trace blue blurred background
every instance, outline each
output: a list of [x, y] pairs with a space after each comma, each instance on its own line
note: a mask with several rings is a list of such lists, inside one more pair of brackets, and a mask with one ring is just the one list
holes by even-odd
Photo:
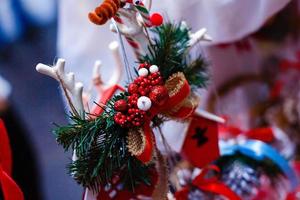
[[[61, 97], [59, 93], [58, 86], [56, 82], [39, 74], [35, 70], [35, 65], [39, 62], [51, 64], [54, 63], [56, 57], [57, 5], [55, 0], [0, 0], [0, 77], [4, 78], [13, 88], [11, 93], [6, 100], [7, 104], [5, 107], [0, 109], [0, 117], [5, 118], [8, 127], [11, 141], [16, 141], [22, 144], [15, 148], [13, 152], [15, 157], [14, 162], [16, 166], [14, 175], [16, 180], [21, 186], [27, 199], [37, 199], [56, 200], [77, 199], [81, 196], [82, 190], [66, 173], [66, 165], [71, 156], [67, 157], [56, 143], [51, 131], [54, 126], [51, 122], [62, 124], [66, 123], [66, 116]], [[20, 176], [20, 174], [26, 174], [26, 177]]]

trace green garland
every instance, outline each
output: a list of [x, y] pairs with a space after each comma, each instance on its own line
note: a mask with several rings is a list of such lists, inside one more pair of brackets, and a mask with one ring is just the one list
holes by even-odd
[[[135, 187], [142, 183], [147, 185], [151, 185], [150, 176], [150, 170], [154, 167], [154, 163], [146, 165], [130, 154], [127, 148], [127, 141], [128, 130], [117, 125], [114, 121], [115, 112], [113, 108], [114, 102], [120, 99], [127, 99], [128, 93], [124, 92], [116, 95], [103, 107], [104, 111], [100, 116], [96, 116], [89, 115], [90, 119], [82, 119], [75, 115], [71, 115], [71, 123], [66, 126], [58, 126], [54, 131], [57, 141], [66, 151], [71, 150], [76, 152], [78, 159], [70, 163], [68, 167], [69, 173], [78, 183], [95, 191], [98, 191], [100, 187], [110, 182], [114, 176], [118, 175], [125, 187], [134, 192]], [[149, 53], [139, 61], [158, 65], [163, 78], [165, 80], [174, 73], [180, 71], [184, 73], [188, 81], [194, 88], [204, 87], [207, 80], [206, 63], [201, 56], [192, 61], [188, 54], [189, 29], [178, 25], [167, 23], [153, 30], [157, 37], [154, 39], [154, 43], [149, 46]], [[152, 120], [155, 127], [161, 124], [161, 119], [156, 117]]]

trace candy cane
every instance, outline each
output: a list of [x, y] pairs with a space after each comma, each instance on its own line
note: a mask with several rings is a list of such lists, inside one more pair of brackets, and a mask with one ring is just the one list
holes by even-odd
[[152, 27], [152, 22], [151, 22], [149, 10], [145, 7], [143, 3], [138, 4], [140, 5], [135, 5], [135, 9], [138, 11], [141, 16], [143, 20], [142, 20], [144, 25], [147, 27]]
[[[137, 40], [133, 37], [129, 35], [131, 34], [126, 34], [126, 32], [122, 31], [120, 31], [125, 37], [130, 46], [132, 47], [137, 58], [139, 58], [144, 54], [144, 50], [142, 49], [140, 44], [139, 44], [138, 40]], [[114, 15], [114, 19], [119, 26], [124, 26], [124, 22], [123, 21], [120, 17], [121, 16], [116, 15], [115, 17]]]
[[126, 39], [130, 46], [132, 47], [137, 58], [140, 58], [143, 54], [144, 51], [141, 50], [139, 43], [135, 40], [133, 39], [135, 38], [125, 36]]

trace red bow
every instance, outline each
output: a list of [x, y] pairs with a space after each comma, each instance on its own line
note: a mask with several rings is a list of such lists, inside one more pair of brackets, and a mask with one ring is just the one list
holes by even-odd
[[[239, 196], [236, 194], [228, 187], [223, 183], [219, 181], [219, 176], [217, 175], [220, 173], [220, 169], [217, 166], [213, 165], [209, 165], [208, 167], [204, 168], [198, 176], [192, 181], [191, 186], [197, 187], [198, 188], [203, 191], [212, 193], [220, 195], [225, 197], [231, 200], [241, 200]], [[188, 199], [188, 195], [190, 191], [190, 187], [186, 187], [181, 190], [182, 191], [176, 192], [175, 196], [177, 200], [186, 200]], [[218, 174], [214, 176], [213, 177], [207, 178], [208, 173], [212, 171], [214, 171]]]
[[23, 194], [21, 190], [11, 177], [12, 163], [12, 159], [9, 141], [6, 130], [4, 124], [2, 120], [0, 120], [0, 182], [1, 188], [3, 192], [4, 198], [6, 200], [22, 200], [24, 199]]

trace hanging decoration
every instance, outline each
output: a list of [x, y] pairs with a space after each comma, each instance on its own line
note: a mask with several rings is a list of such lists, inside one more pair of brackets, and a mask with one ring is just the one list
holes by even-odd
[[[114, 85], [105, 94], [97, 104], [98, 108], [91, 113], [85, 111], [84, 104], [82, 99], [83, 87], [81, 83], [75, 81], [74, 74], [64, 72], [65, 61], [60, 58], [53, 68], [43, 64], [37, 64], [37, 71], [52, 77], [60, 83], [70, 107], [71, 113], [70, 117], [71, 123], [66, 126], [58, 126], [54, 131], [57, 141], [64, 149], [73, 151], [73, 160], [68, 167], [70, 175], [80, 184], [87, 189], [85, 195], [88, 196], [92, 193], [99, 194], [95, 196], [120, 199], [124, 195], [132, 198], [136, 195], [144, 195], [159, 199], [166, 198], [168, 178], [167, 173], [167, 166], [156, 145], [153, 128], [161, 126], [165, 120], [189, 120], [194, 118], [194, 114], [199, 102], [196, 91], [205, 86], [208, 78], [206, 71], [207, 64], [200, 54], [193, 60], [189, 55], [190, 48], [199, 41], [205, 32], [194, 38], [185, 23], [173, 24], [169, 22], [149, 30], [154, 34], [147, 48], [149, 52], [139, 57], [140, 63], [136, 69], [136, 77], [124, 88]], [[144, 8], [140, 3], [136, 8], [141, 16]], [[216, 133], [213, 134], [213, 148], [218, 148], [216, 144]], [[150, 27], [150, 21], [144, 23], [145, 27]], [[107, 5], [108, 1], [102, 5], [101, 10]], [[217, 149], [214, 158], [219, 153]], [[157, 16], [155, 21], [160, 20]], [[117, 89], [121, 92], [116, 93]]]

